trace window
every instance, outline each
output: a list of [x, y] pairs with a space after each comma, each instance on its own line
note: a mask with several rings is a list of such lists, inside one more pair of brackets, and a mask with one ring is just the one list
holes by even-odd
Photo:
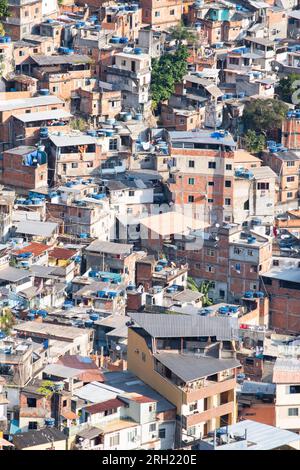
[[175, 11], [173, 8], [171, 11], [170, 9], [170, 14], [171, 16], [175, 15]]
[[133, 197], [135, 195], [135, 191], [131, 190], [129, 190], [129, 197]]
[[64, 407], [68, 406], [67, 405], [67, 400], [63, 400], [62, 405]]
[[196, 431], [196, 427], [194, 426], [190, 427], [187, 429], [187, 435], [190, 436], [195, 436]]
[[117, 434], [116, 434], [112, 436], [110, 436], [109, 445], [111, 447], [119, 445], [120, 441], [120, 437], [119, 433]]
[[207, 265], [206, 268], [206, 272], [211, 272], [211, 273], [215, 272], [215, 270], [213, 266], [209, 265]]
[[209, 181], [208, 184], [208, 186], [214, 186], [214, 182], [213, 181]]
[[208, 164], [208, 168], [211, 169], [215, 169], [216, 167], [216, 162], [209, 162]]
[[214, 201], [214, 199], [212, 198], [208, 198], [207, 202], [208, 200], [208, 203], [213, 203]]
[[225, 198], [225, 204], [226, 206], [230, 206], [231, 204], [231, 199], [229, 198]]
[[24, 56], [25, 55], [24, 51], [19, 51], [19, 56]]
[[230, 57], [232, 58], [229, 59], [229, 63], [233, 65], [239, 65], [239, 58]]
[[193, 203], [194, 201], [194, 196], [193, 195], [189, 195], [188, 197], [188, 201], [189, 203]]
[[126, 66], [126, 60], [122, 60], [121, 63], [122, 66]]
[[287, 192], [287, 198], [292, 198], [293, 196], [293, 192]]
[[226, 164], [226, 170], [229, 170], [227, 171], [232, 170], [232, 165], [230, 164]]
[[231, 185], [231, 181], [230, 180], [226, 180], [225, 183], [225, 187], [229, 187], [230, 189]]
[[135, 429], [131, 431], [128, 434], [128, 442], [130, 442], [134, 441], [137, 435], [137, 429]]
[[35, 8], [35, 14], [38, 14], [39, 12], [39, 8]]
[[225, 291], [223, 290], [219, 290], [219, 297], [221, 298], [225, 298]]
[[192, 412], [197, 410], [198, 408], [197, 402], [194, 402], [190, 404], [189, 407], [189, 411]]
[[146, 354], [142, 352], [142, 356], [141, 354], [142, 360], [144, 362], [146, 362]]
[[210, 249], [207, 250], [207, 255], [210, 256], [215, 256], [215, 251]]
[[25, 11], [24, 16], [27, 17], [29, 16], [29, 11]]
[[36, 398], [34, 398], [28, 397], [27, 400], [27, 406], [31, 408], [36, 408]]
[[248, 256], [253, 256], [253, 251], [252, 250], [248, 250], [247, 252]]
[[255, 265], [251, 265], [250, 268], [250, 272], [254, 272], [257, 273], [258, 271], [257, 266]]
[[287, 178], [287, 182], [292, 182], [296, 179], [295, 178], [294, 176], [290, 176], [288, 177]]
[[288, 416], [291, 417], [298, 416], [299, 412], [298, 408], [288, 408]]
[[300, 394], [300, 385], [293, 385], [289, 387], [289, 393], [292, 394]]
[[28, 429], [31, 430], [36, 430], [37, 428], [37, 422], [35, 421], [29, 421], [28, 424]]
[[287, 167], [290, 167], [295, 166], [295, 162], [293, 161], [288, 161], [287, 163]]
[[196, 263], [195, 266], [196, 269], [201, 269], [201, 264], [200, 263]]
[[189, 168], [194, 168], [195, 166], [195, 161], [193, 160], [189, 160], [189, 166], [188, 164]]
[[155, 12], [155, 17], [159, 17], [160, 16], [160, 12], [158, 11]]
[[109, 142], [109, 150], [117, 150], [118, 146], [118, 140], [116, 139], [110, 139]]
[[242, 250], [240, 248], [236, 247], [234, 247], [234, 254], [238, 254], [238, 255], [242, 253]]
[[78, 163], [72, 163], [72, 168], [78, 168]]
[[150, 424], [149, 428], [149, 432], [156, 432], [156, 423], [151, 423], [153, 424]]
[[165, 428], [161, 428], [160, 430], [159, 428], [159, 438], [161, 439], [165, 439], [166, 435], [166, 430]]
[[279, 266], [279, 260], [273, 260], [273, 266]]
[[194, 185], [195, 180], [193, 179], [195, 178], [189, 178], [188, 181], [189, 186], [190, 185]]
[[260, 190], [269, 190], [269, 183], [261, 182], [260, 181], [257, 185], [257, 189]]

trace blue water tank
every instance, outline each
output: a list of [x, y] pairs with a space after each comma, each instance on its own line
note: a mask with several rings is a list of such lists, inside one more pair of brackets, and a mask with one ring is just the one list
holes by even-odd
[[87, 133], [87, 135], [94, 137], [97, 137], [97, 131], [95, 130], [88, 130]]
[[122, 44], [127, 44], [129, 41], [130, 40], [126, 37], [121, 37], [119, 42]]
[[89, 318], [91, 319], [89, 320], [95, 321], [99, 320], [99, 315], [95, 313], [91, 314], [90, 314]]
[[93, 321], [91, 320], [86, 320], [84, 323], [86, 327], [92, 327], [93, 325]]
[[253, 291], [247, 291], [244, 293], [244, 297], [247, 298], [253, 298]]
[[2, 331], [0, 331], [0, 339], [4, 339], [6, 336], [6, 334]]
[[167, 266], [168, 265], [168, 261], [165, 259], [162, 259], [158, 260], [158, 263], [163, 266]]
[[155, 266], [155, 271], [158, 272], [162, 271], [163, 270], [163, 266], [162, 265], [159, 265]]
[[28, 320], [33, 320], [35, 317], [36, 316], [32, 313], [28, 312], [26, 316]]
[[113, 37], [110, 39], [110, 43], [115, 44], [119, 44], [120, 42], [120, 38], [118, 37]]
[[133, 50], [134, 54], [139, 55], [143, 54], [142, 53], [142, 49], [137, 47], [138, 48], [134, 48]]
[[143, 114], [139, 113], [138, 112], [135, 116], [135, 120], [140, 121], [144, 120], [143, 119]]
[[44, 89], [40, 89], [38, 92], [40, 95], [45, 96], [50, 94], [49, 89], [43, 88]]

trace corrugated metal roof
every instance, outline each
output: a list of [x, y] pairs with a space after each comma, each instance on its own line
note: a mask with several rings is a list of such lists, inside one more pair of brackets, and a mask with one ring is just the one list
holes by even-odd
[[233, 359], [219, 359], [211, 357], [197, 356], [192, 355], [161, 352], [153, 355], [157, 360], [170, 370], [177, 376], [185, 382], [188, 382], [202, 378], [215, 374], [224, 370], [235, 368], [240, 366], [239, 360]]
[[16, 231], [17, 233], [30, 235], [39, 236], [51, 237], [57, 229], [59, 224], [51, 222], [32, 221], [31, 220], [29, 224], [28, 221], [21, 221], [17, 224]]
[[96, 240], [86, 247], [86, 251], [90, 251], [95, 252], [111, 254], [130, 254], [132, 250], [133, 246], [134, 245], [128, 244], [116, 243], [98, 240]]
[[13, 117], [25, 123], [34, 121], [38, 121], [56, 119], [70, 118], [73, 115], [69, 113], [62, 109], [57, 109], [55, 110], [50, 110], [38, 112], [19, 114], [13, 114]]
[[214, 336], [219, 340], [229, 340], [238, 339], [237, 330], [238, 332], [238, 319], [236, 318], [209, 317], [197, 316], [175, 315], [160, 314], [138, 313], [130, 313], [129, 315], [135, 322], [152, 336], [157, 338], [168, 337], [191, 337]]
[[116, 408], [123, 407], [124, 403], [120, 400], [116, 398], [114, 399], [110, 399], [103, 402], [92, 405], [87, 406], [85, 409], [89, 414], [94, 414], [99, 413]]
[[296, 358], [277, 358], [273, 370], [273, 383], [292, 384], [300, 384], [300, 360]]
[[254, 421], [249, 420], [245, 420], [221, 429], [227, 430], [229, 434], [240, 434], [242, 437], [247, 429], [247, 442], [252, 444], [247, 447], [247, 450], [271, 450], [284, 445], [300, 440], [300, 436], [298, 434]]
[[4, 111], [8, 111], [16, 109], [24, 109], [39, 106], [43, 106], [59, 104], [63, 103], [63, 101], [57, 97], [49, 95], [51, 96], [41, 96], [28, 98], [18, 99], [4, 100], [0, 100], [0, 112]]
[[75, 65], [78, 64], [90, 63], [93, 61], [92, 60], [89, 56], [85, 55], [78, 54], [68, 55], [53, 55], [55, 56], [47, 55], [41, 55], [35, 54], [37, 55], [32, 55], [31, 58], [34, 62], [40, 66], [54, 65], [69, 64]]
[[57, 135], [51, 134], [53, 135], [49, 135], [49, 138], [53, 143], [56, 147], [62, 147], [71, 146], [84, 145], [95, 144], [97, 141], [97, 139], [88, 135], [84, 134], [78, 135], [71, 135], [67, 134]]

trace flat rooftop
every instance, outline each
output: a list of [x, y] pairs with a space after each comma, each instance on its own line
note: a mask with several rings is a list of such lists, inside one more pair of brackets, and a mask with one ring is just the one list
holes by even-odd
[[15, 109], [24, 109], [33, 107], [53, 105], [57, 104], [61, 104], [64, 102], [56, 96], [49, 95], [51, 96], [42, 96], [19, 99], [0, 100], [0, 112], [7, 111], [11, 111]]

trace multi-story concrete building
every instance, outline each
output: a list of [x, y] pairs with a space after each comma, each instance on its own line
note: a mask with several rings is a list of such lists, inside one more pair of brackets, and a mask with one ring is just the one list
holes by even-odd
[[142, 49], [138, 48], [134, 48], [125, 52], [126, 49], [114, 55], [114, 65], [107, 67], [107, 81], [110, 83], [117, 84], [122, 91], [122, 104], [125, 109], [130, 110], [134, 109], [135, 112], [148, 113], [151, 107], [151, 101], [149, 95], [151, 76], [151, 59], [149, 55], [142, 52]]
[[282, 144], [290, 150], [300, 150], [300, 113], [297, 109], [297, 111], [290, 111], [287, 116], [287, 118], [283, 121], [282, 128]]
[[195, 215], [199, 214], [210, 222], [232, 221], [234, 177], [234, 154], [236, 145], [231, 135], [226, 132], [213, 132], [205, 130], [194, 132], [169, 132], [170, 154], [173, 160], [168, 185], [172, 200], [176, 206], [184, 208], [188, 203], [192, 207]]
[[164, 0], [159, 2], [159, 3], [155, 0], [142, 0], [140, 4], [142, 8], [142, 19], [143, 23], [149, 24], [156, 29], [165, 29], [170, 27], [175, 26], [180, 23], [182, 17], [183, 9], [183, 2], [180, 0]]
[[129, 327], [128, 336], [128, 369], [174, 404], [177, 408], [176, 431], [176, 443], [178, 447], [185, 441], [194, 440], [223, 425], [236, 423], [236, 371], [240, 364], [235, 358], [236, 322], [232, 319], [207, 318], [199, 317], [193, 318], [180, 315], [151, 314], [134, 313], [130, 315], [134, 323]]
[[[268, 152], [264, 152], [262, 158], [263, 162], [271, 168], [277, 174], [276, 189], [276, 204], [281, 206], [284, 209], [295, 208], [299, 207], [297, 205], [299, 193], [299, 180], [300, 158], [299, 152], [289, 151], [279, 151], [275, 152], [271, 150]], [[296, 207], [292, 204], [296, 203]]]
[[11, 36], [15, 40], [22, 39], [26, 35], [37, 32], [37, 25], [42, 21], [43, 15], [43, 0], [9, 0], [8, 4], [10, 13], [9, 17], [5, 19], [4, 24], [5, 30], [7, 34]]
[[216, 301], [238, 301], [248, 291], [259, 291], [259, 283], [260, 277], [270, 269], [272, 260], [272, 241], [270, 237], [261, 235], [251, 230], [242, 230], [240, 226], [236, 224], [225, 224], [220, 227], [215, 227], [200, 236], [198, 248], [188, 247], [192, 240], [181, 240], [174, 243], [178, 246], [177, 257], [189, 263], [189, 271], [192, 276], [200, 281], [206, 280], [211, 282], [211, 297]]
[[275, 424], [277, 428], [285, 429], [299, 433], [300, 425], [300, 361], [296, 358], [285, 358], [277, 358], [273, 371], [273, 376], [272, 380], [276, 387], [275, 421]]

